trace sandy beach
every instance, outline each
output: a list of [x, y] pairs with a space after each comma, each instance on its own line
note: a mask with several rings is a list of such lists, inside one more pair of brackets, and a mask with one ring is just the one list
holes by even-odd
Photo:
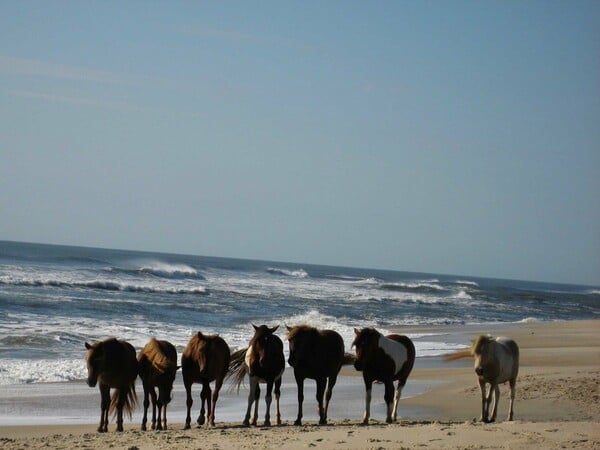
[[[417, 334], [425, 331], [448, 335], [465, 343], [482, 332], [510, 336], [519, 343], [521, 350], [521, 363], [515, 403], [515, 421], [506, 423], [508, 387], [502, 385], [497, 423], [485, 424], [474, 421], [479, 415], [480, 399], [474, 373], [469, 360], [442, 364], [439, 358], [420, 358], [409, 380], [429, 382], [432, 387], [424, 393], [402, 400], [399, 409], [400, 422], [390, 425], [383, 423], [384, 417], [374, 406], [383, 403], [383, 397], [374, 390], [372, 425], [360, 426], [355, 418], [363, 411], [353, 411], [349, 419], [331, 420], [328, 426], [317, 426], [314, 420], [308, 420], [303, 427], [295, 427], [292, 420], [286, 420], [296, 412], [287, 413], [283, 426], [269, 428], [243, 428], [236, 422], [219, 422], [215, 428], [195, 428], [184, 432], [182, 423], [172, 422], [169, 430], [141, 432], [137, 422], [127, 422], [125, 433], [116, 433], [114, 422], [109, 425], [109, 433], [99, 435], [94, 424], [7, 426], [0, 427], [0, 445], [5, 449], [58, 448], [115, 449], [181, 449], [288, 448], [375, 449], [410, 448], [448, 449], [471, 448], [512, 448], [517, 449], [600, 448], [600, 320], [542, 323], [530, 323], [490, 326], [404, 328], [398, 331]], [[312, 396], [306, 395], [305, 410], [312, 410], [316, 407]], [[420, 410], [419, 417], [409, 417], [403, 411]], [[351, 368], [344, 368], [344, 374], [351, 375], [356, 372]], [[334, 402], [345, 402], [334, 393]], [[362, 399], [364, 391], [360, 390], [354, 395]], [[244, 407], [244, 397], [240, 401], [240, 412]]]

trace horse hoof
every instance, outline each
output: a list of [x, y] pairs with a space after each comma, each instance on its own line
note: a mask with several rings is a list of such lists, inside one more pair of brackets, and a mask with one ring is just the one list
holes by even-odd
[[295, 426], [301, 426], [302, 424], [301, 420], [297, 419], [294, 423]]
[[141, 427], [141, 431], [146, 431], [147, 430], [146, 425], [142, 425]]
[[327, 425], [327, 420], [325, 419], [320, 419], [319, 424], [320, 425]]
[[186, 423], [184, 427], [184, 430], [190, 429], [191, 427], [189, 423]]

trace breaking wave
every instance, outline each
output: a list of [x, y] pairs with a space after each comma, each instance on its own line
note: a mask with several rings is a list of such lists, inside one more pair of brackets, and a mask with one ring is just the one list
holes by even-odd
[[290, 270], [278, 268], [268, 268], [265, 270], [269, 273], [276, 275], [288, 276], [292, 277], [301, 278], [307, 278], [308, 274], [304, 269]]
[[0, 278], [0, 285], [5, 285], [37, 287], [79, 288], [97, 289], [111, 291], [135, 292], [152, 293], [181, 294], [185, 294], [204, 295], [208, 294], [208, 290], [202, 286], [160, 286], [149, 284], [135, 284], [112, 280], [97, 280], [75, 281], [68, 281], [56, 279], [16, 279]]

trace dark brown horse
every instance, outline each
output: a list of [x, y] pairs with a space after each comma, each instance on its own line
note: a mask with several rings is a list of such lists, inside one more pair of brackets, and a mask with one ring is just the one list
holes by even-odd
[[[327, 423], [327, 412], [333, 389], [336, 383], [338, 374], [343, 364], [351, 364], [354, 360], [353, 355], [345, 354], [343, 338], [334, 330], [321, 330], [305, 325], [287, 327], [288, 332], [287, 337], [289, 344], [289, 357], [288, 362], [293, 368], [298, 390], [298, 413], [295, 425], [302, 425], [304, 395], [303, 391], [305, 378], [316, 380], [316, 397], [318, 404], [319, 424], [323, 425]], [[325, 405], [322, 403], [325, 395]]]
[[257, 424], [258, 408], [260, 393], [259, 381], [267, 384], [265, 397], [266, 409], [264, 426], [270, 426], [270, 409], [273, 387], [275, 392], [277, 411], [277, 424], [281, 425], [281, 417], [279, 405], [280, 393], [280, 388], [282, 381], [282, 376], [285, 369], [285, 359], [283, 351], [283, 344], [280, 338], [273, 334], [279, 327], [269, 328], [265, 325], [258, 327], [254, 325], [255, 333], [249, 344], [249, 348], [239, 350], [232, 355], [230, 370], [235, 376], [234, 383], [239, 387], [248, 373], [250, 385], [247, 411], [243, 423], [246, 427], [250, 425], [250, 416], [252, 404], [255, 404], [252, 426]]
[[[190, 340], [182, 355], [181, 361], [183, 381], [186, 390], [187, 402], [187, 412], [185, 429], [189, 429], [191, 420], [191, 409], [193, 402], [191, 391], [192, 384], [196, 382], [202, 384], [200, 414], [197, 420], [198, 425], [203, 425], [205, 421], [205, 403], [208, 422], [209, 426], [214, 426], [216, 402], [230, 363], [230, 349], [226, 342], [218, 335], [205, 335], [198, 331]], [[211, 400], [211, 391], [210, 384], [213, 380], [215, 384]]]
[[[147, 413], [150, 402], [149, 395], [152, 400], [152, 414], [151, 429], [167, 429], [167, 421], [166, 414], [167, 406], [171, 399], [171, 394], [177, 369], [177, 353], [175, 347], [167, 341], [162, 340], [158, 340], [153, 337], [145, 346], [138, 355], [138, 371], [143, 383], [144, 395], [144, 412], [141, 427], [142, 430], [146, 430], [147, 417]], [[158, 405], [158, 421], [157, 423], [156, 411]], [[156, 392], [155, 388], [158, 388], [158, 399]]]
[[[362, 372], [366, 390], [366, 403], [363, 424], [367, 425], [369, 421], [372, 385], [374, 381], [379, 381], [385, 384], [385, 392], [384, 397], [387, 407], [386, 423], [391, 423], [396, 420], [398, 403], [400, 399], [402, 390], [413, 367], [415, 359], [415, 348], [413, 342], [406, 336], [394, 334], [384, 336], [373, 328], [365, 328], [361, 330], [355, 329], [355, 338], [352, 345], [356, 347], [355, 369]], [[398, 383], [394, 394], [394, 383], [397, 379]]]
[[[138, 366], [134, 347], [127, 342], [112, 338], [106, 340], [92, 344], [86, 342], [85, 346], [88, 351], [86, 357], [88, 376], [87, 384], [91, 387], [95, 387], [98, 382], [101, 396], [101, 414], [98, 432], [108, 432], [108, 413], [116, 413], [117, 421], [117, 431], [123, 431], [123, 408], [130, 417], [137, 404], [137, 399], [135, 391], [135, 380], [138, 374]], [[111, 399], [110, 392], [111, 388], [115, 389]]]

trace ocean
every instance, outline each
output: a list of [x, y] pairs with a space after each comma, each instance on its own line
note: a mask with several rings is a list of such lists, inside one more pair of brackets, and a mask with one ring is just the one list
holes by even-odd
[[[69, 390], [74, 395], [98, 394], [85, 386], [86, 371], [84, 342], [98, 341], [113, 336], [127, 340], [139, 349], [153, 336], [171, 341], [180, 354], [195, 331], [220, 334], [233, 350], [246, 346], [252, 334], [251, 324], [280, 325], [279, 336], [285, 337], [285, 326], [303, 323], [336, 330], [341, 334], [349, 352], [354, 327], [372, 326], [384, 331], [401, 326], [490, 324], [598, 318], [600, 314], [600, 288], [596, 287], [470, 277], [238, 259], [23, 243], [0, 241], [0, 423], [13, 423], [21, 410], [23, 421], [37, 407], [34, 400], [48, 385], [57, 390]], [[418, 360], [450, 352], [465, 346], [441, 334], [409, 334], [415, 342]], [[19, 406], [19, 399], [31, 407]]]

